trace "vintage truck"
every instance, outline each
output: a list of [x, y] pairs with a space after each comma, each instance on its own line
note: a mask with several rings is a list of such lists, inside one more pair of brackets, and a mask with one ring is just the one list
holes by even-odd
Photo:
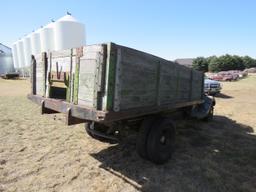
[[138, 132], [136, 148], [139, 155], [144, 158], [158, 164], [164, 163], [171, 157], [175, 142], [175, 124], [171, 114], [179, 112], [200, 119], [211, 119], [213, 115], [213, 110], [215, 102], [212, 98], [204, 96], [204, 74], [178, 64], [137, 50], [111, 43], [104, 44], [90, 45], [74, 49], [44, 53], [32, 56], [31, 79], [31, 92], [28, 96], [29, 99], [40, 105], [42, 114], [57, 113], [65, 113], [67, 125], [81, 123], [85, 123], [85, 129], [88, 134], [96, 139], [103, 140], [105, 139], [116, 140], [125, 128], [135, 124], [138, 128]]

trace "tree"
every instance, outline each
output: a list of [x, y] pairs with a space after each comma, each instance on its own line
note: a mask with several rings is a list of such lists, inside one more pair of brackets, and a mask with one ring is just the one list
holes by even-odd
[[246, 68], [249, 68], [256, 67], [256, 60], [248, 56], [242, 57], [235, 55], [231, 55], [227, 54], [219, 57], [213, 56], [207, 58], [201, 57], [197, 57], [193, 62], [192, 67], [197, 70], [205, 72], [209, 71], [214, 72], [224, 71], [233, 70], [242, 70]]
[[245, 68], [243, 60], [241, 57], [234, 55], [234, 56], [226, 54], [226, 55], [221, 56], [217, 58], [218, 57], [214, 57], [210, 59], [209, 66], [209, 70], [213, 72], [225, 71], [232, 70], [243, 70]]
[[224, 71], [236, 69], [236, 64], [235, 60], [231, 55], [227, 54], [219, 57], [220, 62], [219, 67], [221, 71]]
[[244, 70], [245, 68], [244, 62], [242, 57], [235, 55], [233, 57], [234, 66], [234, 70]]
[[[218, 57], [214, 55], [207, 58], [208, 65], [209, 64], [210, 64], [211, 60], [216, 58]], [[208, 67], [209, 67], [210, 66], [208, 66]]]
[[220, 59], [217, 57], [212, 57], [209, 61], [209, 67], [208, 68], [210, 72], [217, 72], [221, 71], [220, 64], [221, 66], [220, 62], [221, 63]]
[[202, 57], [197, 57], [197, 58], [193, 60], [192, 67], [194, 69], [199, 70], [197, 71], [207, 72], [208, 70], [208, 60], [206, 58]]
[[245, 68], [249, 68], [256, 67], [256, 60], [248, 56], [244, 56], [243, 58], [242, 56], [243, 63], [245, 67]]

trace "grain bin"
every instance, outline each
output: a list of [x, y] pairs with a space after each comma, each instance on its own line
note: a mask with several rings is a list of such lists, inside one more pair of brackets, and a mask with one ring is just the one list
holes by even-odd
[[25, 65], [24, 49], [23, 45], [23, 41], [21, 40], [20, 39], [17, 43], [17, 52], [18, 58], [19, 68], [23, 68]]
[[15, 69], [19, 68], [18, 58], [17, 51], [17, 43], [14, 43], [12, 47], [12, 51], [13, 59], [14, 67]]
[[53, 51], [55, 47], [54, 42], [55, 42], [54, 39], [54, 24], [55, 26], [54, 22], [52, 22], [50, 23], [43, 28], [40, 32], [41, 49], [41, 52]]
[[33, 55], [35, 55], [41, 53], [41, 44], [40, 35], [40, 31], [43, 29], [41, 28], [31, 34], [31, 51]]
[[73, 17], [70, 15], [66, 15], [55, 22], [54, 29], [55, 49], [56, 50], [63, 50], [71, 48], [79, 47], [84, 45], [85, 43], [85, 28], [83, 24], [79, 22]]
[[25, 60], [25, 65], [26, 67], [30, 66], [31, 60], [31, 36], [29, 35], [23, 38], [24, 56]]

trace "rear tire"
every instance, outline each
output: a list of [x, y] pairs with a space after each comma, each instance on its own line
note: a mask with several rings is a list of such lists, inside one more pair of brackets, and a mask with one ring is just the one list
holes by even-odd
[[149, 133], [151, 129], [153, 122], [154, 124], [155, 117], [151, 116], [153, 117], [148, 117], [142, 121], [139, 132], [137, 136], [136, 146], [136, 150], [140, 157], [141, 157], [148, 160], [147, 147], [147, 142]]
[[147, 153], [149, 160], [157, 164], [162, 164], [168, 161], [171, 157], [174, 150], [176, 134], [176, 129], [174, 124], [172, 120], [166, 118], [155, 121], [149, 133], [147, 141]]

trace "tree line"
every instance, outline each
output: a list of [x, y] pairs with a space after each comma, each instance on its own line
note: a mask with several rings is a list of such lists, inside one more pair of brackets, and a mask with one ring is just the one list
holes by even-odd
[[209, 72], [215, 72], [231, 70], [244, 70], [245, 68], [249, 68], [256, 67], [256, 59], [254, 59], [248, 56], [243, 56], [243, 57], [235, 55], [231, 55], [227, 54], [219, 57], [215, 56], [212, 56], [207, 58], [203, 57], [198, 57], [195, 59], [193, 61], [192, 67], [197, 70], [205, 72], [211, 71]]

